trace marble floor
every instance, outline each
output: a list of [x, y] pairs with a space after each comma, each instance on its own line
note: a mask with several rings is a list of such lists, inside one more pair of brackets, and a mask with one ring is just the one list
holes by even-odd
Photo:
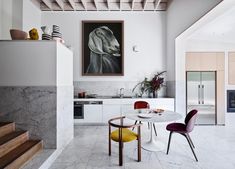
[[[118, 168], [127, 169], [235, 169], [235, 114], [228, 114], [227, 119], [226, 126], [196, 126], [194, 130], [190, 135], [193, 140], [196, 148], [195, 151], [200, 162], [196, 162], [188, 144], [184, 137], [176, 134], [172, 136], [172, 142], [169, 155], [166, 155], [166, 147], [168, 139], [168, 133], [165, 129], [166, 124], [156, 124], [159, 138], [165, 145], [164, 151], [156, 152], [149, 152], [142, 149], [142, 162], [136, 162], [137, 157], [136, 142], [128, 143], [124, 145], [124, 163], [123, 167], [118, 167], [118, 144], [112, 141], [112, 156], [108, 156], [108, 142], [107, 138], [108, 134], [108, 126], [75, 126], [75, 138], [65, 149], [52, 165], [50, 169], [120, 169]], [[145, 125], [142, 131], [142, 142], [148, 140], [149, 136], [149, 131]]]

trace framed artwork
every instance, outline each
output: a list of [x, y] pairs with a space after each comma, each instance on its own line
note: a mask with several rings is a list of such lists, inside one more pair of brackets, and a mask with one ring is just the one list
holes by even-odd
[[124, 74], [124, 34], [124, 21], [82, 21], [82, 75], [85, 76], [123, 76]]

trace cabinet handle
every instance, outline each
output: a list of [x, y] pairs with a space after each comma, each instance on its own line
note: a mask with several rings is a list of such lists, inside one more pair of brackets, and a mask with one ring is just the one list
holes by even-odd
[[202, 85], [202, 104], [204, 104], [204, 85]]
[[200, 93], [201, 93], [200, 90], [200, 85], [198, 85], [198, 104], [200, 104], [200, 96], [201, 98]]

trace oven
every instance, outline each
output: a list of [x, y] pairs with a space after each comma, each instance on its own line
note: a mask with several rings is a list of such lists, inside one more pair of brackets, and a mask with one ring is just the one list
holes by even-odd
[[78, 101], [74, 101], [74, 119], [84, 119], [84, 102]]
[[99, 106], [101, 105], [102, 107], [103, 102], [101, 101], [74, 101], [74, 119], [78, 119], [88, 120], [86, 119], [85, 119], [84, 114], [84, 109], [85, 111], [84, 106], [86, 105], [90, 107], [91, 108], [89, 105], [92, 105], [93, 109], [97, 111], [100, 109], [94, 106]]
[[235, 112], [235, 90], [227, 90], [227, 112]]

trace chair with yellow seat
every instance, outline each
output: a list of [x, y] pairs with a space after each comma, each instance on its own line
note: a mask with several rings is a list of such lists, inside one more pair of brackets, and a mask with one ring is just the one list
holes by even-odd
[[[124, 125], [123, 122], [125, 116], [121, 116], [123, 117], [119, 117], [111, 119], [108, 121], [109, 125], [109, 156], [111, 156], [111, 140], [112, 140], [119, 143], [119, 165], [122, 166], [123, 164], [123, 151], [124, 143], [129, 142], [136, 140], [137, 140], [137, 146], [138, 160], [136, 161], [140, 162], [141, 160], [141, 125], [143, 124], [128, 125]], [[134, 128], [132, 127], [137, 127], [137, 133], [136, 133], [132, 131], [128, 129], [130, 128]], [[111, 129], [112, 127], [117, 128], [119, 129], [117, 129], [112, 131]]]

